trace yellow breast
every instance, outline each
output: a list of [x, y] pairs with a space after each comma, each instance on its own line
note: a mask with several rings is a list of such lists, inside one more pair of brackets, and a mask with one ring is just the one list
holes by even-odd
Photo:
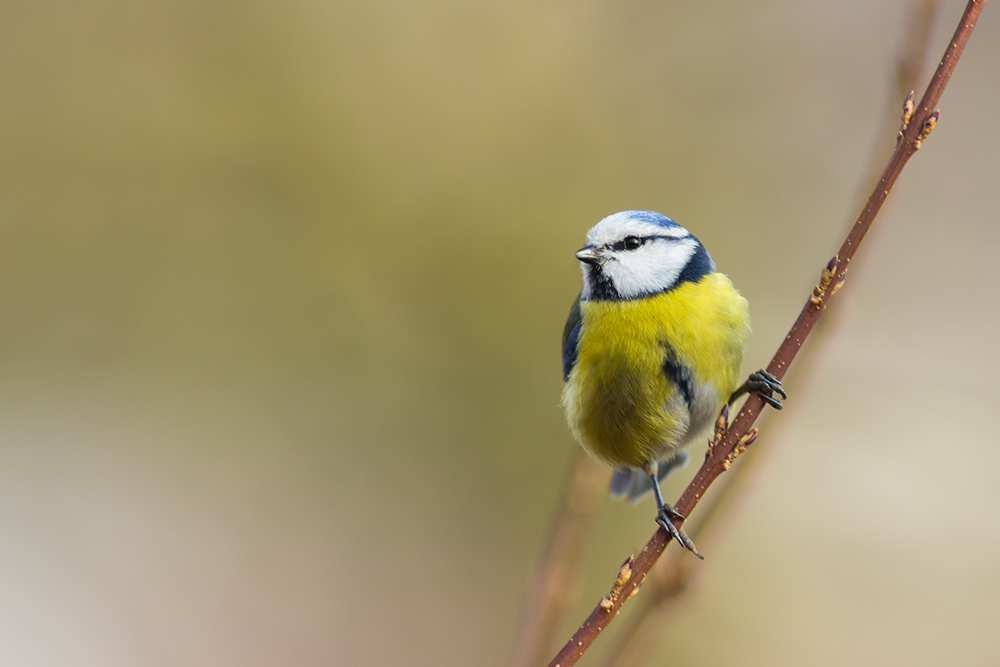
[[[581, 323], [576, 362], [562, 394], [569, 424], [579, 442], [596, 456], [612, 464], [638, 467], [685, 443], [710, 423], [739, 383], [742, 360], [749, 333], [748, 305], [725, 275], [713, 271], [697, 283], [686, 282], [669, 291], [644, 298], [625, 301], [586, 301], [581, 303]], [[678, 362], [690, 371], [694, 393], [685, 398], [663, 370], [665, 356], [671, 348]]]

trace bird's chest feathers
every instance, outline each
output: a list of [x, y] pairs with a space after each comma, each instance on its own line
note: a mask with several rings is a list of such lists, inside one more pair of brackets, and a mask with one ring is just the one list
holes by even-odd
[[709, 423], [737, 385], [748, 333], [747, 304], [724, 276], [715, 272], [698, 283], [685, 283], [670, 291], [645, 298], [625, 301], [589, 301], [581, 303], [582, 326], [580, 333], [577, 361], [567, 386], [566, 401], [570, 422], [582, 443], [600, 457], [616, 464], [638, 466], [683, 443]]

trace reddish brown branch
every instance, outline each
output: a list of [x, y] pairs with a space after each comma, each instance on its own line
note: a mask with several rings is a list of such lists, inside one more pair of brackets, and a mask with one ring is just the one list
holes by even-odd
[[[906, 163], [918, 149], [937, 121], [936, 106], [969, 38], [986, 0], [970, 0], [951, 41], [919, 104], [901, 133], [900, 138], [879, 182], [837, 254], [825, 267], [819, 283], [766, 369], [780, 379], [785, 373], [831, 298], [842, 285], [851, 260]], [[568, 667], [576, 662], [619, 611], [622, 605], [641, 585], [650, 569], [663, 551], [670, 538], [665, 530], [659, 528], [640, 553], [631, 563], [631, 574], [624, 586], [615, 585], [616, 594], [602, 600], [579, 629], [550, 663], [550, 667]], [[709, 450], [704, 463], [675, 506], [680, 513], [688, 517], [710, 485], [728, 466], [738, 445], [744, 442], [764, 404], [758, 395], [752, 393], [731, 425]]]
[[[602, 667], [625, 667], [639, 664], [652, 650], [664, 627], [680, 609], [687, 595], [706, 571], [682, 550], [667, 550], [648, 575], [639, 607], [632, 612], [601, 663]], [[894, 133], [900, 122], [898, 100], [926, 80], [924, 72], [932, 29], [942, 0], [910, 0], [907, 15], [905, 36], [901, 41], [895, 80], [886, 98], [890, 101], [881, 120], [870, 160], [862, 180], [864, 195], [857, 204], [858, 209], [865, 202], [868, 193], [881, 176], [885, 153], [889, 151], [897, 138]], [[731, 524], [743, 498], [753, 486], [767, 456], [773, 453], [773, 444], [767, 449], [752, 448], [742, 458], [737, 474], [721, 476], [714, 484], [712, 495], [700, 504], [696, 522], [685, 524], [693, 541], [709, 551], [722, 540], [725, 527]], [[821, 319], [812, 335], [814, 343], [802, 352], [806, 356], [814, 356], [817, 350], [816, 337], [829, 332], [830, 317]], [[794, 366], [788, 369], [793, 374], [804, 380], [812, 365], [800, 353]], [[794, 383], [797, 398], [803, 396], [801, 384]], [[774, 444], [775, 432], [771, 428], [770, 439]], [[841, 300], [830, 303], [836, 309]]]
[[510, 667], [532, 667], [541, 663], [550, 651], [559, 625], [573, 600], [577, 585], [579, 561], [593, 517], [607, 484], [608, 473], [606, 468], [577, 446], [574, 459], [560, 495], [560, 501], [549, 533], [549, 537], [529, 592], [525, 599], [510, 665]]

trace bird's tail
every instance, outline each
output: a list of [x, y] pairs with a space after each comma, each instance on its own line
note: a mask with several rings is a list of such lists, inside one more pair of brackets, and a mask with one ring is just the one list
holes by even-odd
[[[652, 491], [652, 483], [650, 479], [642, 470], [625, 467], [618, 467], [613, 473], [610, 484], [609, 491], [612, 498], [617, 499], [626, 498], [633, 503]], [[683, 467], [688, 463], [689, 455], [686, 450], [680, 450], [670, 458], [660, 463], [658, 467], [658, 481], [662, 482], [669, 473], [675, 469]]]

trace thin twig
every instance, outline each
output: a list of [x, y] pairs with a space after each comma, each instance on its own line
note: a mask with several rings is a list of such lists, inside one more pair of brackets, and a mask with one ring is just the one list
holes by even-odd
[[595, 513], [607, 484], [608, 470], [579, 447], [575, 447], [572, 464], [560, 494], [560, 502], [552, 521], [547, 543], [531, 586], [525, 600], [511, 660], [511, 667], [532, 667], [542, 663], [551, 649], [555, 634], [576, 592], [580, 556]]
[[[772, 375], [782, 378], [829, 301], [843, 284], [850, 262], [884, 201], [906, 163], [919, 148], [936, 123], [938, 115], [935, 108], [970, 36], [985, 0], [970, 0], [953, 37], [923, 97], [901, 130], [897, 145], [876, 187], [839, 251], [825, 266], [821, 279], [767, 368]], [[550, 667], [568, 667], [576, 662], [619, 611], [625, 600], [635, 593], [670, 540], [668, 533], [661, 528], [656, 532], [637, 557], [632, 560], [629, 579], [611, 599], [606, 598], [597, 606], [577, 632], [550, 663]], [[709, 449], [706, 460], [675, 506], [681, 514], [688, 516], [712, 483], [729, 465], [754, 432], [750, 429], [765, 404], [758, 394], [752, 394], [724, 434]]]
[[858, 184], [858, 206], [864, 204], [864, 199], [877, 182], [882, 173], [884, 154], [893, 148], [895, 137], [891, 131], [886, 131], [885, 125], [895, 126], [899, 119], [899, 100], [923, 83], [928, 58], [933, 27], [941, 4], [941, 0], [911, 0], [900, 51], [896, 59], [896, 70], [891, 93], [887, 98], [882, 120], [879, 124], [864, 177]]
[[[614, 645], [602, 659], [602, 667], [625, 667], [636, 664], [653, 649], [667, 622], [695, 585], [704, 568], [690, 567], [694, 562], [681, 550], [669, 550], [649, 573], [641, 605], [626, 618], [625, 626], [615, 637]], [[923, 78], [933, 25], [940, 6], [940, 0], [911, 0], [906, 15], [906, 28], [901, 41], [894, 80], [888, 97], [890, 101], [880, 122], [876, 140], [877, 150], [873, 150], [862, 183], [867, 193], [879, 179], [883, 155], [888, 149], [899, 121], [898, 100], [916, 87]], [[732, 523], [734, 512], [750, 489], [754, 486], [763, 462], [773, 452], [772, 448], [751, 448], [740, 460], [739, 469], [716, 482], [711, 497], [701, 504], [696, 523], [688, 532], [693, 541], [709, 551], [721, 540], [725, 527]], [[792, 372], [798, 377], [804, 377], [819, 347], [815, 343], [804, 351], [806, 360], [800, 355]], [[829, 317], [822, 319], [811, 336], [824, 338], [832, 321]], [[802, 397], [801, 383], [793, 381], [797, 396]], [[773, 443], [775, 434], [773, 430], [769, 434]]]

